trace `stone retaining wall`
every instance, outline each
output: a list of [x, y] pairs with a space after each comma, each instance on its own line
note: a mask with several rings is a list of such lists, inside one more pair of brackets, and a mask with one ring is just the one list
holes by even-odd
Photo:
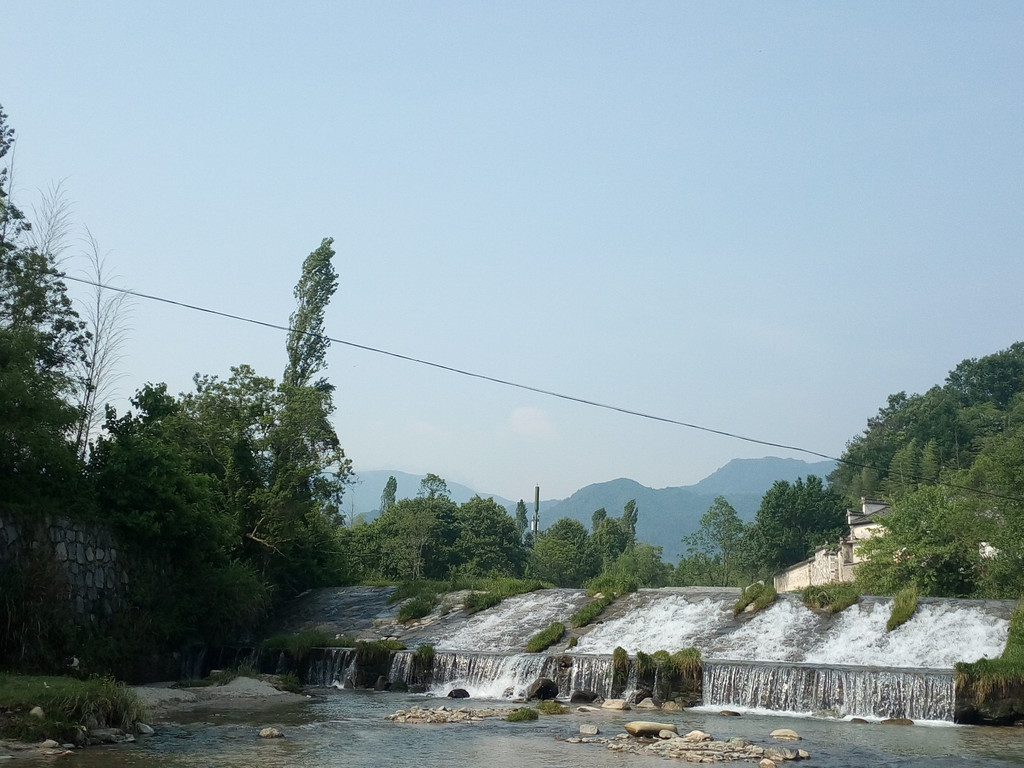
[[111, 532], [102, 525], [77, 521], [58, 516], [42, 516], [33, 520], [17, 520], [0, 512], [0, 570], [26, 563], [31, 558], [38, 558], [50, 564], [62, 580], [69, 608], [81, 623], [94, 622], [118, 612], [122, 605], [122, 597], [128, 582], [128, 574], [120, 557], [117, 544]]

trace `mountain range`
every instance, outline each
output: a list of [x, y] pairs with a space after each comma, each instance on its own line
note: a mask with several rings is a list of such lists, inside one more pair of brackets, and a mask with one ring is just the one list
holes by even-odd
[[[580, 489], [565, 499], [540, 501], [541, 529], [566, 516], [579, 521], [589, 529], [594, 511], [603, 507], [612, 518], [621, 515], [624, 505], [635, 498], [638, 509], [637, 540], [663, 547], [663, 559], [675, 563], [686, 551], [682, 539], [697, 530], [700, 519], [718, 495], [724, 496], [745, 522], [752, 520], [764, 494], [776, 480], [794, 481], [809, 474], [825, 478], [837, 466], [833, 461], [809, 462], [789, 458], [766, 457], [757, 459], [734, 459], [694, 485], [654, 489], [627, 478], [592, 484]], [[398, 486], [396, 498], [411, 498], [417, 494], [422, 476], [394, 470], [373, 470], [358, 473], [353, 484], [345, 491], [344, 512], [350, 520], [359, 517], [368, 521], [377, 516], [382, 491], [389, 477], [395, 476]], [[475, 496], [490, 497], [513, 513], [517, 502], [449, 482], [450, 499], [460, 504]], [[526, 500], [531, 519], [533, 512], [533, 496]]]

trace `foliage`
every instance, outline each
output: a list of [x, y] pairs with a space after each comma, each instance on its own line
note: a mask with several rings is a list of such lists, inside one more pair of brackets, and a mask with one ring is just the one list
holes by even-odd
[[467, 597], [464, 604], [467, 613], [472, 614], [492, 607], [498, 604], [502, 601], [501, 595], [493, 592], [472, 592]]
[[290, 635], [280, 634], [269, 637], [261, 643], [263, 650], [282, 650], [287, 652], [299, 663], [312, 648], [323, 648], [354, 647], [356, 641], [352, 635], [345, 635], [335, 636], [324, 629], [317, 627], [303, 630], [295, 634]]
[[570, 708], [552, 699], [539, 701], [534, 707], [540, 714], [549, 715], [556, 715], [567, 714], [570, 712]]
[[616, 647], [613, 651], [612, 657], [613, 677], [613, 690], [621, 690], [626, 684], [628, 679], [629, 659], [628, 651], [621, 647]]
[[712, 505], [701, 518], [699, 530], [682, 540], [687, 544], [690, 557], [700, 556], [706, 560], [715, 562], [717, 572], [713, 581], [709, 579], [704, 583], [711, 585], [729, 586], [735, 569], [734, 559], [741, 545], [744, 532], [744, 526], [736, 511], [723, 496], [717, 496]]
[[912, 617], [918, 606], [918, 591], [916, 585], [912, 585], [901, 590], [894, 595], [890, 616], [886, 625], [886, 631], [890, 632], [902, 625]]
[[587, 579], [596, 574], [599, 565], [594, 556], [592, 548], [588, 546], [588, 534], [584, 526], [576, 520], [562, 518], [551, 525], [538, 539], [530, 556], [528, 572], [530, 576], [563, 587], [580, 585]]
[[852, 584], [838, 583], [818, 586], [814, 585], [806, 587], [801, 593], [804, 604], [813, 609], [820, 610], [833, 615], [858, 602], [859, 594]]
[[647, 675], [654, 672], [659, 665], [653, 656], [642, 651], [638, 651], [635, 655], [634, 662], [638, 675]]
[[[0, 672], [0, 711], [6, 714], [0, 718], [0, 737], [37, 742], [50, 737], [63, 743], [73, 739], [79, 726], [91, 717], [108, 726], [130, 729], [133, 724], [143, 718], [144, 711], [134, 691], [109, 677], [99, 677], [82, 680], [66, 677], [33, 677]], [[36, 706], [42, 707], [45, 717], [41, 720], [29, 715], [29, 711]]]
[[702, 668], [702, 660], [700, 650], [694, 647], [690, 647], [673, 653], [670, 658], [671, 663], [675, 668], [679, 674], [685, 677], [699, 678]]
[[792, 484], [786, 481], [776, 481], [764, 496], [753, 523], [746, 533], [748, 557], [752, 558], [770, 573], [810, 557], [816, 547], [830, 541], [838, 541], [846, 528], [846, 517], [842, 497], [835, 491], [826, 487], [820, 478], [810, 475], [806, 480], [798, 479]]
[[885, 534], [870, 538], [859, 546], [859, 553], [869, 560], [859, 566], [857, 574], [858, 590], [870, 594], [894, 594], [907, 584], [916, 583], [924, 595], [948, 597], [972, 597], [979, 593], [978, 584], [984, 577], [987, 565], [980, 548], [980, 542], [994, 540], [998, 527], [994, 518], [983, 513], [979, 506], [980, 500], [949, 492], [940, 487], [922, 487], [893, 502], [891, 510], [880, 520]]
[[509, 722], [519, 722], [534, 721], [538, 720], [539, 716], [538, 710], [531, 707], [523, 707], [512, 710], [504, 719]]
[[461, 573], [480, 576], [500, 574], [510, 576], [522, 574], [526, 556], [516, 522], [505, 509], [491, 498], [485, 499], [475, 496], [468, 501], [460, 505], [455, 512], [456, 535], [453, 547], [452, 558]]
[[436, 654], [434, 646], [430, 644], [420, 644], [417, 648], [413, 655], [412, 661], [414, 666], [420, 669], [428, 669], [431, 667]]
[[560, 640], [565, 632], [565, 626], [560, 622], [554, 621], [546, 628], [529, 639], [526, 650], [530, 653], [537, 653], [543, 651]]
[[777, 592], [773, 585], [758, 582], [750, 585], [743, 589], [740, 596], [734, 606], [734, 615], [738, 615], [748, 608], [748, 606], [753, 605], [754, 611], [759, 611], [772, 604], [777, 598]]

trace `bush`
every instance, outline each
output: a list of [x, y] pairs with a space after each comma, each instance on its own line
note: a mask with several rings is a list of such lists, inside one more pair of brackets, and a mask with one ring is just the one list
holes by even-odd
[[700, 677], [702, 668], [702, 658], [699, 649], [691, 647], [676, 652], [670, 656], [670, 661], [680, 675], [687, 677]]
[[272, 636], [263, 641], [262, 646], [263, 650], [288, 652], [299, 664], [312, 648], [349, 647], [354, 647], [355, 643], [354, 637], [350, 635], [335, 636], [325, 629], [320, 627], [303, 630], [293, 635], [280, 634]]
[[537, 710], [529, 707], [514, 709], [504, 718], [509, 722], [514, 722], [535, 721], [539, 719], [539, 714]]
[[413, 665], [417, 668], [423, 670], [430, 669], [436, 654], [434, 646], [430, 644], [421, 644], [414, 653], [412, 659]]
[[537, 703], [536, 706], [536, 710], [542, 714], [551, 715], [567, 714], [570, 712], [570, 708], [554, 700], [545, 700]]
[[886, 627], [887, 633], [892, 631], [910, 619], [918, 607], [918, 591], [915, 584], [898, 592], [894, 597], [891, 611], [891, 615], [887, 622]]
[[647, 675], [653, 673], [657, 667], [657, 663], [653, 656], [642, 651], [638, 651], [635, 655], [635, 665], [638, 675]]
[[818, 586], [807, 586], [801, 593], [804, 604], [813, 609], [821, 610], [833, 615], [858, 602], [859, 596], [854, 586], [850, 584], [830, 584]]
[[734, 615], [738, 615], [744, 611], [748, 606], [753, 605], [755, 611], [759, 611], [771, 604], [777, 599], [777, 593], [774, 586], [758, 582], [750, 585], [744, 589], [734, 606]]
[[498, 604], [502, 601], [502, 597], [498, 594], [494, 592], [473, 592], [467, 596], [464, 605], [467, 613], [472, 614], [492, 607]]
[[1024, 687], [1024, 595], [1022, 597], [1010, 618], [1009, 630], [1006, 647], [1000, 657], [992, 659], [984, 658], [972, 663], [959, 662], [955, 666], [955, 682], [958, 690], [964, 691], [979, 706], [989, 698], [1006, 696], [1011, 689]]
[[634, 574], [623, 573], [614, 571], [606, 571], [586, 582], [586, 587], [590, 595], [602, 594], [614, 596], [635, 592], [639, 587], [639, 582]]
[[548, 627], [535, 635], [528, 641], [527, 648], [527, 652], [532, 653], [541, 652], [557, 642], [562, 637], [565, 632], [565, 625], [557, 621], [551, 623]]

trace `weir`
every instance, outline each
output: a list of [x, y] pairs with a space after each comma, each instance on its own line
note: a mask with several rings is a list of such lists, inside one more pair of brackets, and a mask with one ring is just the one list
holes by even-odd
[[[808, 610], [796, 595], [781, 595], [775, 604], [757, 614], [732, 616], [737, 590], [673, 589], [639, 591], [622, 598], [606, 620], [581, 633], [576, 647], [538, 654], [522, 653], [529, 635], [555, 620], [569, 625], [569, 616], [587, 601], [581, 590], [545, 590], [513, 598], [496, 607], [449, 624], [436, 636], [435, 654], [430, 669], [415, 669], [411, 650], [396, 652], [382, 672], [393, 685], [403, 684], [440, 697], [459, 687], [475, 698], [507, 699], [524, 697], [532, 683], [542, 676], [556, 682], [562, 699], [581, 691], [606, 697], [627, 697], [641, 687], [651, 687], [658, 697], [660, 671], [638, 675], [637, 652], [676, 651], [693, 646], [700, 650], [703, 661], [703, 704], [712, 707], [806, 713], [824, 712], [845, 717], [953, 721], [956, 705], [953, 664], [999, 655], [1006, 643], [1008, 620], [1015, 602], [923, 599], [909, 622], [889, 633], [884, 628], [891, 609], [891, 599], [867, 597], [834, 617]], [[311, 658], [305, 674], [310, 684], [327, 686], [359, 679], [352, 649], [321, 649]], [[615, 675], [611, 653], [618, 646], [631, 654], [630, 668]]]

